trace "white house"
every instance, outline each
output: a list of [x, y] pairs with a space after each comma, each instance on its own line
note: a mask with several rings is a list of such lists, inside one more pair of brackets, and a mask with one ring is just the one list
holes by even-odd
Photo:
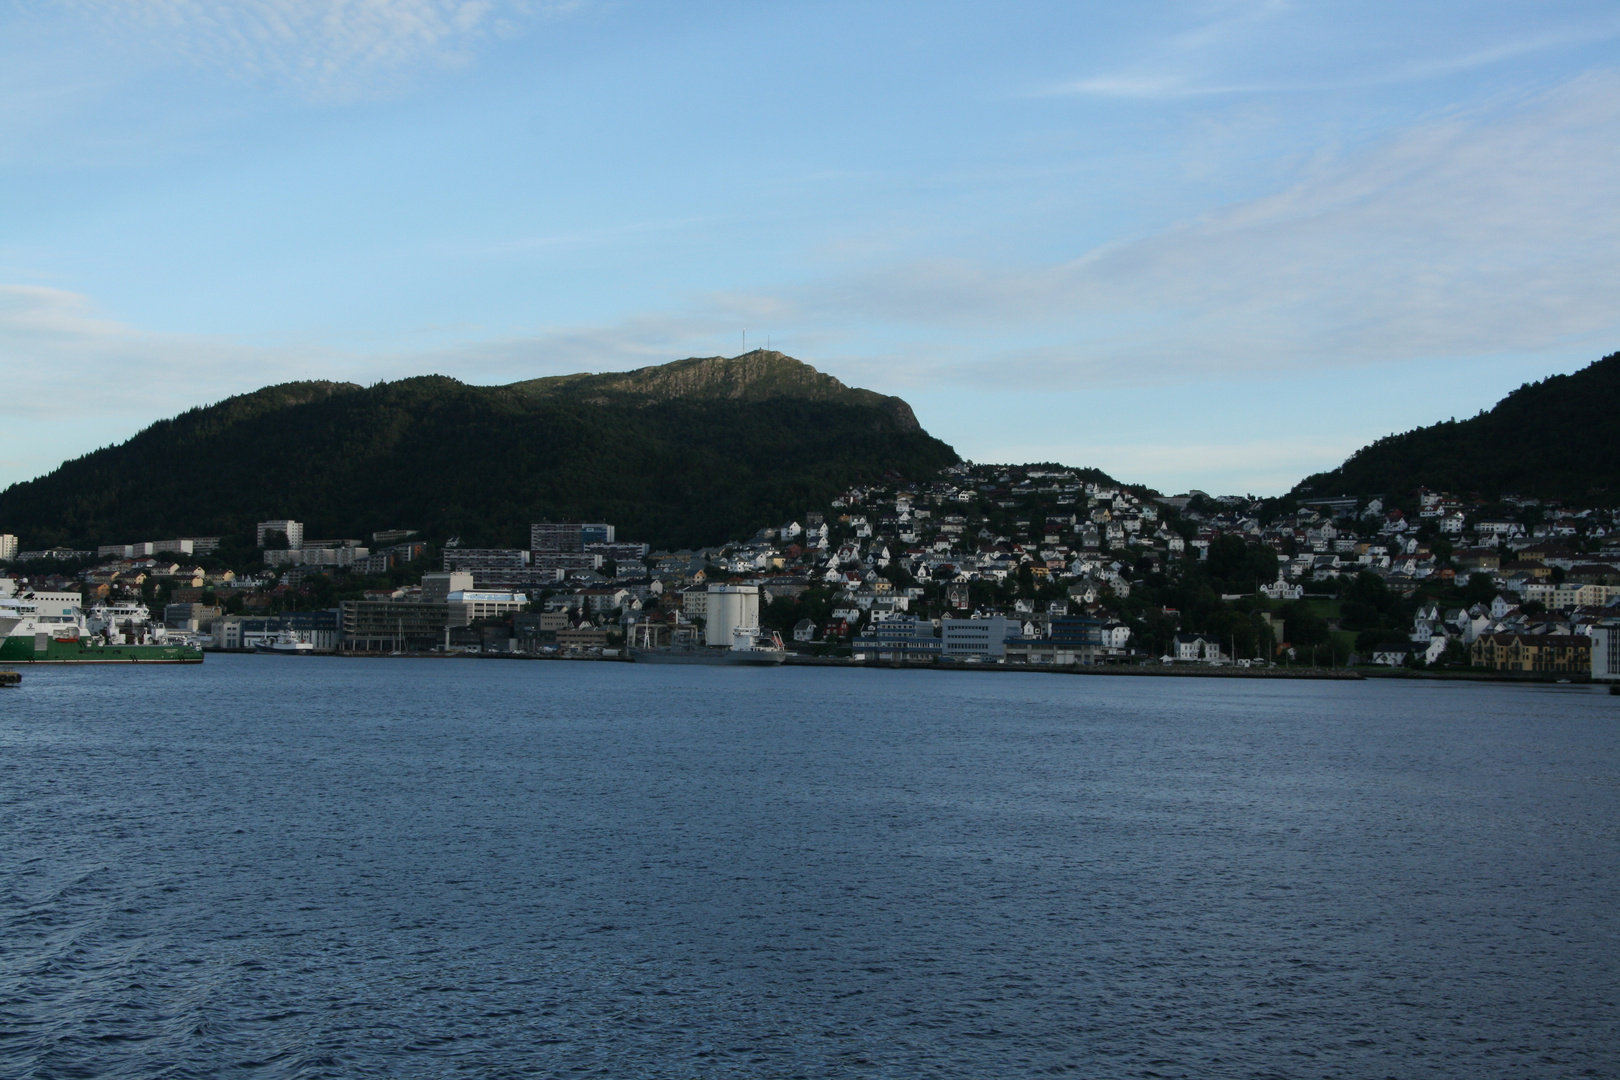
[[1396, 645], [1392, 644], [1377, 647], [1372, 654], [1372, 664], [1379, 666], [1400, 667], [1404, 665], [1415, 650], [1414, 646], [1407, 644]]
[[1413, 628], [1410, 635], [1410, 641], [1421, 644], [1426, 644], [1442, 625], [1441, 617], [1438, 606], [1431, 602], [1420, 607], [1414, 617]]
[[1274, 583], [1260, 586], [1260, 592], [1272, 600], [1297, 600], [1302, 598], [1304, 594], [1304, 589], [1302, 585], [1288, 583], [1284, 578], [1279, 567], [1279, 577]]
[[1196, 634], [1182, 633], [1174, 637], [1174, 658], [1178, 661], [1220, 661], [1225, 659], [1218, 641]]
[[1071, 599], [1088, 605], [1096, 602], [1099, 594], [1095, 583], [1088, 578], [1084, 578], [1069, 587], [1068, 594]]

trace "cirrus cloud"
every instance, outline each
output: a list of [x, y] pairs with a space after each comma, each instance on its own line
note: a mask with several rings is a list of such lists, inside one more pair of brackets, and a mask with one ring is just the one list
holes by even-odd
[[458, 66], [467, 62], [478, 45], [491, 38], [513, 34], [530, 18], [572, 10], [578, 3], [535, 0], [70, 0], [69, 9], [93, 19], [103, 32], [117, 37], [127, 48], [143, 49], [285, 86], [311, 96], [351, 95], [369, 92], [419, 65]]
[[1609, 347], [1620, 328], [1620, 208], [1612, 180], [1620, 170], [1620, 74], [1599, 71], [1519, 102], [1437, 117], [1357, 153], [1322, 158], [1282, 190], [1144, 235], [1114, 241], [1053, 265], [1006, 265], [963, 255], [868, 268], [768, 295], [716, 297], [717, 306], [777, 310], [779, 327], [884, 327], [890, 336], [913, 336], [918, 353], [971, 354], [974, 359], [934, 366], [929, 378], [996, 379], [1011, 370], [1060, 384], [1123, 379], [1148, 382], [1248, 373]]

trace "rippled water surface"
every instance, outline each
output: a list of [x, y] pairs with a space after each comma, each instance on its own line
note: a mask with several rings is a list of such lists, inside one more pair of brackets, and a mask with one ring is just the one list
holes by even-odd
[[1615, 1077], [1620, 1056], [1620, 700], [1583, 688], [1370, 682], [1343, 684], [880, 671], [744, 670], [563, 663], [212, 657], [199, 668], [27, 669], [22, 688], [0, 693], [0, 1077], [1000, 1077]]

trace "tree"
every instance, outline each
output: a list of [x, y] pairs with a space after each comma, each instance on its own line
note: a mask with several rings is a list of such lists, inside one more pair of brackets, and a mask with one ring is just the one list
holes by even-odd
[[1254, 632], [1255, 650], [1257, 655], [1268, 660], [1274, 658], [1278, 642], [1275, 637], [1270, 620], [1262, 618], [1262, 613], [1257, 611], [1249, 613], [1249, 620]]
[[800, 606], [794, 598], [784, 596], [774, 598], [761, 610], [761, 624], [766, 629], [786, 633], [803, 617], [799, 614]]
[[1400, 621], [1401, 598], [1390, 591], [1383, 579], [1364, 570], [1348, 583], [1341, 593], [1341, 625], [1345, 630], [1356, 631], [1369, 628], [1389, 628]]
[[1360, 631], [1356, 636], [1355, 645], [1358, 654], [1369, 655], [1383, 646], [1402, 644], [1408, 639], [1398, 631], [1382, 628], [1371, 628]]
[[1467, 582], [1462, 591], [1462, 600], [1469, 606], [1476, 604], [1489, 604], [1495, 597], [1497, 590], [1496, 584], [1490, 575], [1476, 572], [1469, 575]]
[[1229, 606], [1223, 607], [1206, 621], [1206, 632], [1215, 636], [1224, 649], [1230, 650], [1233, 659], [1254, 656], [1258, 635], [1255, 621], [1249, 616]]
[[889, 564], [878, 571], [880, 575], [891, 582], [896, 588], [901, 589], [913, 587], [916, 583], [913, 577], [899, 560], [891, 560]]
[[1275, 579], [1277, 566], [1277, 554], [1268, 547], [1249, 544], [1242, 536], [1227, 534], [1217, 538], [1211, 543], [1203, 568], [1206, 574], [1219, 585], [1221, 593], [1247, 593], [1256, 590], [1259, 585]]
[[1326, 620], [1314, 612], [1307, 602], [1295, 601], [1283, 610], [1285, 629], [1289, 642], [1300, 655], [1310, 654], [1314, 656], [1316, 650], [1329, 641], [1330, 633]]
[[1159, 608], [1152, 608], [1143, 612], [1140, 621], [1127, 620], [1139, 645], [1151, 655], [1162, 655], [1170, 651], [1172, 641], [1178, 629], [1175, 619]]

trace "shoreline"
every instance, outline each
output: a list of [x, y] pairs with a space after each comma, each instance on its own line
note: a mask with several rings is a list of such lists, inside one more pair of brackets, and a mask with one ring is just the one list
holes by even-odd
[[[1586, 673], [1535, 672], [1379, 670], [1355, 669], [1181, 665], [1079, 665], [1068, 666], [1009, 664], [911, 663], [788, 654], [783, 667], [803, 667], [1039, 674], [1116, 677], [1247, 679], [1313, 681], [1362, 681], [1386, 679], [1419, 681], [1591, 685], [1598, 684]], [[629, 657], [617, 656], [444, 653], [394, 653], [322, 652], [299, 655], [362, 659], [406, 659], [634, 663]], [[225, 655], [264, 655], [253, 651], [212, 649], [207, 652]]]

